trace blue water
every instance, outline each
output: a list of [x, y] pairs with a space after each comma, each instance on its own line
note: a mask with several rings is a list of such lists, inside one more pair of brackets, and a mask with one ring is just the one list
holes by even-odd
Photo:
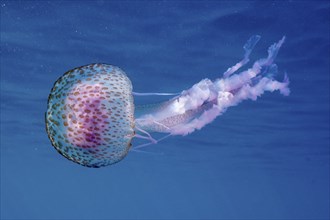
[[[329, 72], [330, 48], [329, 39], [330, 1], [103, 1], [94, 1], [1, 1], [1, 219], [213, 219], [329, 219]], [[279, 80], [288, 72], [292, 94], [286, 98], [277, 92], [265, 94], [255, 102], [246, 101], [230, 109], [211, 124], [201, 130], [184, 137], [176, 136], [144, 149], [147, 153], [130, 152], [124, 160], [115, 165], [98, 169], [91, 169], [77, 165], [65, 159], [53, 149], [45, 131], [44, 113], [46, 109], [47, 97], [54, 82], [67, 70], [90, 63], [108, 63], [121, 67], [129, 76], [136, 92], [178, 92], [188, 88], [204, 78], [215, 79], [242, 58], [244, 42], [253, 34], [260, 34], [262, 38], [251, 55], [252, 60], [266, 56], [268, 47], [285, 35], [287, 39], [276, 60], [280, 71]]]

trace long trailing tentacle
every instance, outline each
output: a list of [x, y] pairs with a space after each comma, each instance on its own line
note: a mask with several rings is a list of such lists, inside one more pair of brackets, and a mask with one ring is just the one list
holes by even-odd
[[146, 93], [132, 92], [132, 95], [137, 96], [173, 96], [181, 94], [179, 93]]
[[[138, 151], [136, 150], [150, 145], [156, 144], [165, 139], [171, 136], [172, 136], [172, 134], [168, 134], [166, 135], [161, 138], [157, 139], [158, 140], [152, 139], [154, 140], [144, 144], [142, 144], [132, 148], [132, 151]], [[141, 137], [141, 136], [136, 134], [135, 137], [141, 138]], [[145, 138], [143, 135], [142, 137], [144, 139], [148, 139], [149, 138]]]

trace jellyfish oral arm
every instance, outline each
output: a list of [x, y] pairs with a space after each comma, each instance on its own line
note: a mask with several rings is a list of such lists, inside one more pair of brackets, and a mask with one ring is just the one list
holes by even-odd
[[229, 68], [228, 69], [223, 75], [226, 78], [235, 72], [240, 68], [245, 65], [245, 64], [249, 62], [249, 56], [251, 53], [253, 49], [260, 39], [261, 37], [258, 35], [254, 35], [247, 41], [243, 48], [244, 48], [245, 52], [244, 57], [240, 62], [233, 66]]
[[135, 123], [136, 127], [147, 132], [157, 132], [168, 133], [172, 135], [186, 135], [205, 126], [210, 123], [218, 116], [224, 113], [228, 107], [234, 106], [244, 100], [250, 99], [255, 100], [266, 91], [272, 92], [278, 89], [282, 95], [289, 95], [290, 91], [288, 87], [289, 83], [288, 77], [285, 75], [284, 79], [281, 83], [272, 77], [277, 73], [277, 66], [273, 62], [279, 50], [285, 39], [284, 36], [279, 42], [272, 45], [268, 50], [268, 57], [256, 61], [251, 68], [238, 74], [234, 74], [236, 71], [248, 62], [251, 51], [260, 38], [259, 36], [252, 36], [244, 46], [245, 51], [245, 55], [242, 61], [230, 68], [225, 72], [223, 77], [212, 81], [208, 79], [204, 79], [179, 95], [159, 105], [159, 107], [149, 112], [147, 111], [136, 118]]

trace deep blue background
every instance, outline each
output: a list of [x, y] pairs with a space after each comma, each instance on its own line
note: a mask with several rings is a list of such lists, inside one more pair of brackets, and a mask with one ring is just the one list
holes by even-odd
[[[103, 219], [120, 218], [257, 219], [329, 219], [329, 25], [330, 1], [125, 1], [1, 1], [1, 219]], [[90, 169], [75, 164], [60, 156], [52, 147], [45, 131], [44, 114], [46, 110], [47, 97], [54, 82], [66, 71], [75, 67], [96, 62], [110, 63], [121, 67], [130, 77], [136, 92], [177, 92], [188, 88], [203, 78], [216, 79], [229, 67], [241, 59], [243, 52], [242, 47], [248, 38], [256, 33], [263, 37], [252, 54], [252, 60], [266, 56], [267, 47], [285, 35], [287, 39], [280, 52], [276, 61], [281, 72], [287, 71], [291, 81], [291, 95], [285, 98], [277, 92], [264, 94], [257, 102], [247, 101], [230, 109], [215, 121], [201, 130], [185, 137], [176, 136], [144, 149], [150, 153], [131, 152], [124, 160], [115, 165], [99, 169]]]

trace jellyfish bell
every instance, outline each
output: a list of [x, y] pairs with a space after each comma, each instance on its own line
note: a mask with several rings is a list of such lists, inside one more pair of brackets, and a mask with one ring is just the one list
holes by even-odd
[[[249, 56], [261, 36], [255, 35], [250, 38], [244, 46], [245, 53], [242, 60], [227, 70], [222, 77], [214, 80], [204, 79], [194, 85], [190, 89], [177, 93], [138, 93], [132, 91], [132, 85], [129, 79], [123, 71], [117, 67], [105, 64], [92, 64], [76, 68], [67, 72], [55, 82], [54, 86], [49, 96], [46, 117], [46, 129], [52, 144], [58, 152], [68, 159], [84, 166], [91, 167], [101, 167], [113, 164], [123, 159], [130, 150], [138, 151], [138, 149], [158, 142], [172, 135], [186, 135], [200, 129], [211, 122], [217, 117], [225, 112], [229, 107], [234, 106], [244, 100], [255, 100], [266, 91], [272, 92], [278, 90], [284, 95], [289, 95], [290, 91], [288, 87], [289, 81], [286, 74], [282, 82], [273, 79], [277, 72], [277, 66], [273, 63], [279, 50], [285, 39], [284, 37], [278, 42], [269, 47], [267, 57], [255, 61], [251, 68], [241, 72], [235, 73], [249, 62]], [[156, 104], [140, 105], [134, 106], [133, 96], [145, 96], [152, 96], [167, 95], [174, 96], [167, 101]], [[133, 137], [147, 140], [147, 143], [131, 148], [131, 142]], [[156, 140], [151, 136], [151, 132], [166, 133], [163, 138]]]
[[131, 145], [131, 141], [134, 136], [134, 108], [131, 82], [124, 72], [117, 67], [105, 64], [92, 64], [76, 68], [67, 72], [55, 82], [48, 99], [48, 106], [46, 114], [46, 129], [52, 144], [58, 152], [68, 159], [79, 164], [89, 167], [98, 167], [110, 165], [119, 161], [124, 158], [129, 151]]

